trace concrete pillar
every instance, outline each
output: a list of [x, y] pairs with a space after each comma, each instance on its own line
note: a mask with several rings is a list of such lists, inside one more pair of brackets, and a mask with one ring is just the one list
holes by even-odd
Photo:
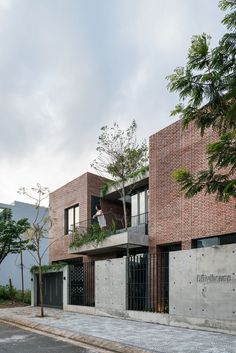
[[37, 275], [35, 274], [31, 274], [31, 306], [37, 306]]
[[69, 267], [67, 264], [63, 269], [63, 310], [65, 306], [69, 304]]

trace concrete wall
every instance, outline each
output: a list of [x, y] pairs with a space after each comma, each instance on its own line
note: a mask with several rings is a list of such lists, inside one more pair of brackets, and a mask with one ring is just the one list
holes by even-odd
[[[0, 266], [0, 285], [4, 285], [9, 284], [9, 279], [11, 278], [13, 284], [17, 289], [21, 289], [21, 277], [20, 258], [20, 254], [9, 254], [4, 260]], [[0, 208], [8, 208], [12, 210], [12, 218], [16, 221], [23, 218], [27, 218], [31, 224], [34, 221], [36, 213], [35, 206], [31, 204], [16, 201], [12, 204], [4, 204], [0, 203]], [[35, 259], [33, 257], [28, 251], [24, 251], [23, 254], [24, 278], [24, 283], [25, 289], [31, 289], [31, 279], [30, 268], [34, 265], [36, 265]], [[46, 249], [48, 245], [48, 239], [44, 238], [41, 242], [41, 253], [43, 253]], [[40, 207], [40, 218], [48, 216], [48, 209], [44, 207]], [[43, 258], [43, 264], [48, 264], [48, 252], [47, 250]]]
[[200, 328], [206, 330], [231, 333], [236, 334], [236, 244], [231, 244], [222, 246], [188, 250], [173, 252], [169, 254], [170, 261], [169, 268], [169, 314], [156, 313], [127, 310], [127, 296], [126, 257], [108, 260], [96, 261], [95, 266], [95, 307], [88, 307], [69, 305], [65, 297], [64, 310], [96, 315], [105, 315], [135, 320], [188, 328]]
[[99, 261], [95, 262], [95, 305], [96, 309], [109, 313], [118, 315], [126, 309], [126, 258], [126, 257], [109, 260]]
[[169, 313], [173, 315], [200, 318], [222, 320], [236, 321], [236, 244], [204, 248], [174, 252], [170, 253], [169, 280], [169, 294], [170, 292]]

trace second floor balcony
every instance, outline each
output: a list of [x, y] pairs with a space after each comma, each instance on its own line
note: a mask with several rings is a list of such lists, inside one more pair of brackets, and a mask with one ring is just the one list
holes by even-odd
[[95, 219], [91, 219], [80, 222], [75, 225], [74, 231], [70, 233], [71, 240], [69, 249], [69, 253], [73, 254], [92, 255], [110, 253], [121, 251], [128, 253], [134, 249], [145, 248], [149, 246], [148, 229], [148, 214], [145, 213], [134, 216], [128, 218], [128, 228], [124, 229], [124, 220], [122, 216], [111, 213], [106, 213], [104, 216], [106, 220], [106, 226], [102, 228], [99, 225], [98, 221]]

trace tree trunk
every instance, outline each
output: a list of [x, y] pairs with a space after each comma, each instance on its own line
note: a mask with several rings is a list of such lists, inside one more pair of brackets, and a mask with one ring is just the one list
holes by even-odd
[[24, 272], [23, 257], [22, 251], [21, 249], [20, 255], [21, 263], [20, 261], [21, 275], [21, 285], [22, 299], [22, 303], [24, 303]]
[[124, 182], [122, 185], [122, 201], [123, 205], [124, 219], [125, 230], [126, 232], [128, 227], [127, 222], [127, 213], [126, 204], [125, 197], [125, 193]]
[[39, 263], [39, 281], [40, 297], [40, 305], [41, 311], [40, 309], [41, 315], [39, 316], [44, 317], [44, 313], [43, 298], [43, 284], [42, 275], [42, 271], [41, 260]]

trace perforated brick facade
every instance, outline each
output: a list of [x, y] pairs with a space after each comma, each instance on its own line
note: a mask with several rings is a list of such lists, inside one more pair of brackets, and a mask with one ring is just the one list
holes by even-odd
[[158, 132], [150, 137], [150, 172], [149, 176], [150, 206], [149, 219], [150, 251], [155, 253], [157, 245], [171, 244], [181, 242], [182, 249], [191, 249], [191, 239], [232, 233], [236, 231], [236, 221], [234, 203], [231, 202], [227, 204], [215, 201], [215, 196], [200, 194], [190, 199], [186, 199], [179, 191], [179, 187], [171, 176], [172, 171], [180, 167], [185, 167], [194, 172], [208, 167], [205, 155], [206, 145], [216, 140], [218, 135], [209, 130], [202, 138], [199, 132], [192, 125], [188, 129], [183, 131], [181, 120], [177, 122]]

